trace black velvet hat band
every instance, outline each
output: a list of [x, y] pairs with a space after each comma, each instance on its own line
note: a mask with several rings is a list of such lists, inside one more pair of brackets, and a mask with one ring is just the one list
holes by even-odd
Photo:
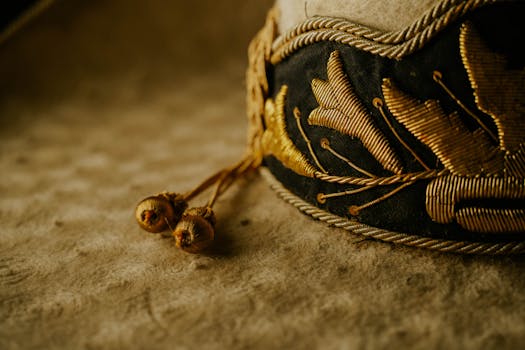
[[443, 8], [432, 21], [421, 22], [418, 29], [397, 40], [357, 31], [338, 22], [315, 20], [273, 42], [272, 51], [265, 54], [266, 92], [263, 83], [264, 109], [258, 143], [266, 166], [283, 186], [306, 202], [336, 216], [384, 230], [432, 240], [486, 247], [495, 246], [503, 253], [524, 250], [525, 212], [525, 126], [523, 122], [525, 62], [517, 35], [524, 32], [522, 17], [525, 4], [506, 2], [469, 7], [468, 0], [463, 8]]

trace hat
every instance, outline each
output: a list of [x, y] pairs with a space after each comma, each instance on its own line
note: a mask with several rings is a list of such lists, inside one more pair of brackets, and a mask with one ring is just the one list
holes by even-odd
[[[525, 252], [525, 122], [525, 61], [517, 35], [524, 32], [523, 16], [525, 4], [519, 1], [444, 0], [418, 2], [417, 6], [408, 8], [376, 1], [368, 2], [369, 12], [354, 6], [364, 2], [352, 1], [337, 8], [330, 6], [341, 1], [309, 2], [281, 1], [269, 12], [266, 23], [249, 47], [249, 67], [247, 73], [249, 132], [249, 148], [245, 160], [210, 177], [199, 190], [216, 185], [209, 208], [234, 180], [251, 170], [260, 168], [279, 196], [313, 218], [373, 239], [448, 252], [488, 254], [512, 254]], [[398, 6], [383, 16], [377, 16], [381, 6]], [[170, 225], [185, 220], [182, 211]], [[304, 11], [297, 9], [304, 3]]]

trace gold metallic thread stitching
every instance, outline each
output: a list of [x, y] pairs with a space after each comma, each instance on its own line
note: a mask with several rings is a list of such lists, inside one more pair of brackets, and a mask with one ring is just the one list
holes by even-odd
[[343, 185], [344, 184], [366, 186], [386, 186], [394, 184], [410, 182], [414, 181], [434, 179], [445, 175], [449, 173], [449, 171], [445, 169], [441, 170], [433, 170], [411, 173], [407, 173], [386, 177], [364, 178], [359, 177], [339, 176], [326, 174], [319, 172], [315, 172], [315, 177], [320, 180], [325, 182], [339, 184]]
[[354, 23], [344, 19], [329, 17], [313, 17], [300, 24], [286, 34], [276, 39], [271, 57], [271, 63], [275, 65], [302, 47], [321, 41], [330, 41], [349, 45], [371, 53], [390, 58], [399, 59], [421, 48], [440, 31], [453, 21], [476, 8], [499, 1], [495, 0], [469, 0], [465, 1], [449, 0], [444, 0], [434, 7], [415, 23], [399, 31], [385, 32]]
[[357, 171], [371, 178], [376, 178], [377, 176], [363, 169], [355, 164], [350, 160], [341, 154], [331, 147], [329, 140], [325, 138], [323, 138], [320, 143], [321, 147], [326, 150], [330, 152], [333, 155], [346, 163], [352, 168]]
[[[498, 145], [493, 145], [491, 131], [469, 110], [465, 111], [479, 123], [480, 128], [471, 133], [455, 112], [447, 116], [436, 101], [431, 100], [420, 102], [400, 90], [390, 80], [385, 79], [382, 86], [385, 100], [392, 115], [423, 143], [427, 145], [452, 174], [433, 180], [428, 186], [426, 192], [426, 210], [435, 222], [447, 224], [455, 221], [462, 227], [473, 232], [494, 233], [512, 232], [516, 233], [525, 231], [525, 210], [517, 208], [507, 207], [501, 201], [525, 201], [525, 151], [524, 146], [525, 128], [520, 121], [522, 114], [516, 106], [525, 105], [525, 95], [520, 87], [524, 80], [524, 70], [515, 71], [507, 69], [504, 57], [491, 52], [470, 23], [464, 23], [460, 31], [460, 53], [475, 95], [475, 101], [478, 108], [492, 117], [498, 129], [497, 137]], [[453, 99], [465, 110], [465, 106], [443, 82], [441, 72], [433, 72], [433, 79], [444, 88], [449, 96]], [[469, 204], [488, 201], [500, 200], [495, 207], [483, 207], [479, 204]]]
[[247, 113], [249, 121], [248, 130], [248, 153], [256, 159], [255, 166], [259, 166], [262, 161], [261, 139], [264, 129], [263, 123], [265, 104], [265, 100], [268, 96], [269, 90], [266, 71], [266, 66], [270, 58], [272, 43], [276, 36], [277, 26], [277, 11], [273, 7], [268, 13], [264, 27], [258, 32], [251, 42], [248, 49], [248, 67], [246, 73], [246, 77], [247, 93], [246, 97], [247, 101]]
[[462, 59], [474, 92], [475, 100], [479, 109], [492, 117], [496, 123], [501, 149], [505, 151], [516, 151], [524, 140], [525, 130], [525, 124], [523, 120], [525, 100], [525, 68], [517, 70], [508, 68], [508, 62], [504, 56], [490, 50], [472, 25], [468, 23], [464, 23], [461, 28], [460, 35], [460, 50]]
[[502, 157], [498, 157], [498, 150], [484, 133], [479, 131], [473, 132], [469, 131], [456, 113], [446, 115], [435, 99], [421, 102], [398, 89], [390, 79], [384, 79], [382, 87], [384, 98], [388, 108], [397, 121], [403, 125], [420, 141], [429, 147], [439, 159], [453, 174], [473, 176], [484, 173], [490, 175], [499, 173], [502, 168], [503, 162]]
[[373, 105], [377, 108], [383, 119], [393, 134], [396, 138], [403, 146], [407, 151], [409, 151], [419, 164], [426, 170], [430, 170], [430, 167], [426, 165], [426, 164], [416, 152], [403, 140], [395, 129], [383, 110], [383, 101], [379, 98], [373, 98]]
[[523, 180], [509, 177], [486, 177], [470, 178], [458, 176], [447, 176], [433, 180], [427, 187], [426, 194], [426, 207], [433, 220], [439, 223], [450, 223], [456, 220], [463, 227], [471, 231], [488, 233], [507, 232], [525, 232], [525, 217], [523, 209], [502, 208], [502, 209], [471, 207], [458, 208], [457, 205], [464, 201], [485, 199], [496, 200], [525, 200], [525, 188]]
[[315, 78], [311, 83], [313, 92], [319, 106], [311, 112], [308, 118], [308, 124], [322, 126], [336, 130], [343, 134], [359, 138], [365, 147], [381, 164], [384, 168], [398, 174], [403, 170], [399, 159], [392, 149], [384, 135], [376, 126], [371, 116], [357, 96], [344, 71], [339, 51], [335, 51], [331, 53], [327, 66], [328, 81], [323, 81]]
[[382, 241], [409, 246], [444, 252], [448, 252], [466, 254], [477, 254], [500, 255], [521, 254], [525, 253], [525, 242], [515, 241], [500, 243], [446, 240], [427, 237], [417, 235], [400, 233], [373, 227], [342, 217], [332, 214], [308, 203], [283, 187], [268, 170], [263, 169], [262, 172], [264, 178], [269, 182], [271, 187], [283, 200], [292, 205], [305, 214], [310, 216], [315, 219], [326, 223], [334, 227], [343, 229], [357, 235]]
[[297, 148], [289, 137], [286, 129], [285, 112], [285, 99], [288, 89], [286, 85], [282, 86], [274, 104], [272, 99], [267, 100], [265, 116], [266, 129], [262, 138], [263, 151], [265, 155], [273, 155], [286, 167], [301, 175], [318, 178], [323, 181], [362, 186], [335, 193], [318, 193], [317, 200], [321, 203], [325, 203], [328, 198], [357, 194], [381, 186], [399, 184], [399, 186], [380, 196], [368, 202], [358, 205], [351, 205], [348, 212], [352, 215], [359, 215], [360, 210], [376, 205], [419, 180], [434, 178], [442, 173], [428, 169], [427, 171], [413, 174], [403, 174], [401, 164], [398, 158], [379, 129], [374, 125], [371, 116], [356, 95], [343, 69], [339, 51], [333, 51], [327, 63], [328, 81], [316, 79], [312, 80], [312, 90], [320, 106], [311, 112], [308, 118], [309, 125], [322, 126], [336, 130], [343, 134], [359, 138], [365, 147], [386, 169], [399, 172], [392, 177], [379, 177], [359, 167], [330, 147], [329, 139], [323, 138], [320, 146], [336, 157], [344, 161], [355, 170], [369, 177], [366, 178], [340, 177], [328, 174], [321, 165], [301, 124], [301, 114], [297, 107], [293, 111], [298, 128], [307, 145], [312, 157], [322, 171], [317, 170]]
[[285, 166], [298, 174], [309, 177], [314, 177], [317, 170], [297, 148], [289, 137], [286, 127], [285, 116], [285, 103], [288, 87], [284, 84], [275, 98], [275, 102], [271, 99], [266, 100], [265, 113], [264, 115], [266, 128], [262, 136], [262, 150], [264, 155], [272, 155], [280, 161]]
[[308, 149], [313, 159], [317, 166], [323, 173], [328, 173], [325, 169], [320, 163], [314, 151], [310, 140], [307, 136], [302, 126], [301, 121], [301, 113], [298, 107], [295, 107], [293, 111], [297, 126], [300, 133], [301, 134], [303, 139], [307, 144]]
[[482, 122], [480, 118], [472, 111], [458, 98], [455, 95], [448, 87], [443, 80], [443, 74], [439, 71], [435, 70], [433, 73], [433, 80], [453, 99], [469, 116], [473, 118], [476, 122], [487, 134], [494, 142], [498, 142], [497, 136], [492, 132], [486, 124]]
[[[521, 232], [525, 230], [525, 210], [509, 208], [458, 207], [462, 200], [521, 200], [525, 198], [525, 147], [523, 143], [525, 124], [519, 122], [524, 102], [524, 71], [506, 71], [504, 58], [490, 52], [471, 26], [464, 23], [460, 36], [461, 57], [473, 89], [477, 108], [492, 117], [497, 127], [499, 145], [494, 145], [495, 134], [470, 110], [465, 106], [445, 84], [442, 73], [436, 71], [433, 78], [461, 108], [478, 122], [480, 128], [473, 131], [468, 130], [455, 111], [447, 116], [435, 100], [420, 102], [400, 90], [387, 78], [382, 85], [385, 102], [390, 113], [420, 141], [431, 149], [446, 168], [442, 170], [431, 169], [419, 160], [425, 171], [402, 175], [400, 168], [394, 176], [369, 178], [339, 176], [316, 170], [296, 148], [286, 133], [284, 119], [279, 133], [282, 140], [281, 146], [271, 151], [286, 166], [297, 172], [326, 182], [362, 186], [339, 192], [318, 195], [318, 200], [323, 203], [329, 198], [359, 193], [376, 187], [399, 183], [399, 186], [385, 195], [360, 206], [350, 206], [350, 212], [374, 205], [419, 180], [432, 180], [427, 189], [426, 209], [434, 221], [445, 223], [457, 222], [465, 229], [476, 232]], [[384, 56], [398, 59], [420, 47], [449, 23], [472, 9], [495, 1], [468, 1], [457, 4], [452, 0], [444, 1], [408, 29], [394, 33], [383, 33], [339, 19], [327, 18], [313, 18], [275, 41], [269, 59], [274, 64], [304, 45], [323, 40], [334, 41], [354, 46]], [[362, 116], [358, 101], [346, 76], [338, 53], [332, 53], [328, 65], [328, 82], [315, 79], [312, 83], [312, 89], [320, 106], [309, 115], [309, 124], [330, 127], [350, 136], [366, 139], [372, 128], [357, 135], [345, 115]], [[500, 247], [473, 243], [469, 246], [474, 253], [482, 248], [487, 252], [497, 251]], [[447, 244], [447, 250], [461, 250], [465, 242]], [[419, 239], [420, 246], [434, 245], [438, 240]], [[322, 170], [321, 165], [306, 138], [311, 155]], [[306, 136], [300, 122], [300, 116], [295, 117], [302, 135]], [[383, 107], [375, 105], [388, 123]], [[288, 149], [299, 152], [291, 157], [286, 155]], [[341, 106], [333, 106], [342, 102], [347, 113], [341, 113]], [[347, 159], [334, 150], [333, 155], [341, 159]], [[382, 153], [367, 148], [372, 153]]]

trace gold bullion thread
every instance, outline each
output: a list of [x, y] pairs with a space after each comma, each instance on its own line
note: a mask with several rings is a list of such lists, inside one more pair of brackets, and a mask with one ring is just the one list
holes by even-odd
[[474, 176], [479, 174], [494, 175], [500, 174], [503, 167], [503, 158], [498, 156], [500, 150], [493, 145], [483, 130], [479, 129], [473, 132], [467, 129], [456, 112], [447, 116], [436, 100], [429, 100], [421, 102], [403, 92], [389, 79], [383, 79], [382, 89], [385, 101], [389, 110], [399, 123], [403, 125], [421, 142], [430, 148], [438, 158], [453, 174]]
[[262, 148], [264, 155], [272, 155], [282, 163], [286, 167], [292, 170], [297, 174], [309, 177], [314, 177], [317, 170], [313, 165], [311, 165], [305, 156], [295, 145], [289, 137], [286, 127], [285, 116], [285, 104], [288, 87], [284, 84], [275, 98], [275, 102], [271, 99], [267, 99], [265, 109], [264, 119], [266, 128], [262, 136]]
[[311, 84], [313, 92], [319, 106], [310, 113], [308, 120], [310, 125], [321, 126], [336, 130], [340, 133], [359, 138], [365, 147], [381, 164], [384, 168], [397, 174], [401, 173], [403, 169], [400, 160], [389, 144], [385, 136], [375, 125], [372, 117], [357, 96], [343, 68], [343, 64], [338, 51], [333, 51], [330, 56], [327, 65], [328, 81], [323, 81], [319, 79], [314, 79]]
[[474, 92], [475, 101], [479, 109], [492, 117], [497, 127], [501, 150], [515, 152], [524, 140], [525, 130], [525, 124], [523, 120], [523, 107], [525, 103], [525, 68], [519, 69], [509, 69], [506, 58], [502, 55], [491, 51], [475, 29], [470, 23], [466, 22], [461, 27], [459, 40], [461, 57]]
[[369, 226], [347, 218], [338, 216], [317, 207], [305, 201], [289, 191], [280, 183], [275, 178], [268, 170], [262, 170], [263, 176], [280, 198], [292, 205], [305, 214], [315, 219], [328, 224], [334, 227], [343, 229], [357, 235], [386, 242], [414, 247], [453, 253], [470, 254], [480, 254], [497, 255], [520, 254], [525, 253], [525, 242], [521, 241], [515, 241], [498, 243], [490, 242], [478, 242], [465, 240], [461, 241], [431, 238], [418, 235], [401, 233]]

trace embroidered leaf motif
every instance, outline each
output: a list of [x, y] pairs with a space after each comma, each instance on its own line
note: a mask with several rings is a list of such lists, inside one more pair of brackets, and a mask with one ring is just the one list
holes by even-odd
[[523, 123], [523, 115], [525, 111], [525, 68], [519, 69], [509, 69], [507, 59], [502, 55], [491, 51], [472, 25], [464, 24], [461, 29], [460, 36], [460, 50], [463, 62], [473, 89], [476, 103], [480, 110], [490, 115], [496, 123], [500, 145], [503, 150], [514, 152], [518, 150], [525, 134], [525, 123]]
[[319, 106], [311, 112], [308, 118], [309, 124], [331, 128], [349, 136], [359, 138], [367, 150], [381, 163], [384, 168], [397, 174], [402, 173], [403, 169], [400, 161], [383, 134], [375, 125], [371, 116], [357, 96], [347, 77], [344, 72], [339, 52], [335, 50], [330, 56], [327, 67], [328, 81], [317, 79], [312, 80], [312, 89]]
[[263, 149], [264, 155], [272, 155], [280, 161], [286, 167], [303, 176], [314, 177], [317, 170], [314, 166], [310, 164], [304, 154], [301, 153], [289, 137], [286, 128], [284, 107], [288, 87], [284, 84], [275, 98], [275, 103], [271, 98], [266, 101], [264, 118], [265, 120], [266, 129], [263, 134], [261, 143]]
[[457, 175], [497, 174], [503, 170], [503, 158], [498, 148], [492, 145], [491, 141], [481, 129], [471, 132], [461, 120], [456, 112], [447, 116], [436, 100], [429, 100], [421, 102], [405, 93], [395, 86], [390, 79], [383, 79], [382, 89], [385, 101], [390, 111], [397, 121], [404, 125], [415, 137], [430, 148], [448, 170]]
[[[481, 127], [471, 132], [456, 112], [447, 115], [435, 100], [420, 101], [400, 90], [388, 79], [383, 80], [382, 88], [385, 101], [392, 115], [420, 141], [432, 150], [451, 174], [434, 179], [426, 188], [426, 211], [435, 222], [447, 224], [455, 222], [465, 229], [473, 232], [494, 233], [524, 232], [525, 228], [525, 209], [500, 204], [505, 200], [518, 202], [525, 198], [525, 144], [525, 126], [520, 120], [523, 114], [525, 70], [509, 69], [506, 58], [490, 51], [471, 25], [465, 23], [460, 30], [460, 54], [474, 94], [477, 109], [490, 115], [497, 126], [498, 136], [491, 139], [491, 132], [442, 82], [438, 82], [466, 113], [475, 119]], [[487, 200], [495, 200], [492, 205], [486, 206]]]

